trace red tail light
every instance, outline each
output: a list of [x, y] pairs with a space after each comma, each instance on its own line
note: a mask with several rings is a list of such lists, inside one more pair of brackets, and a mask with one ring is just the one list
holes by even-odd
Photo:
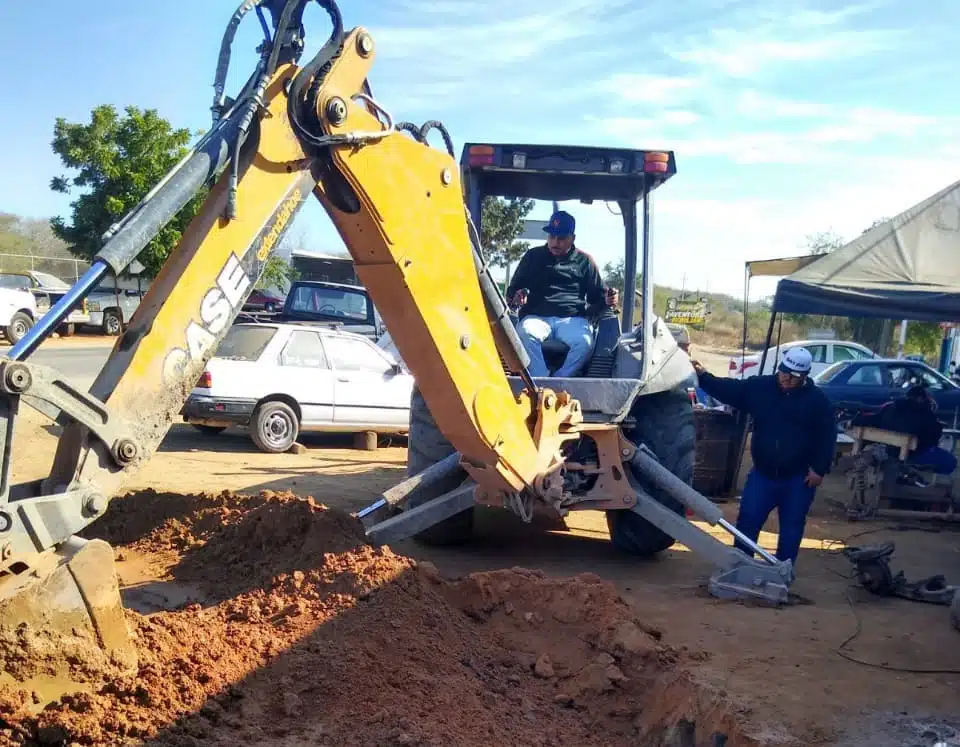
[[200, 377], [197, 384], [197, 388], [212, 388], [212, 374], [208, 371], [204, 371]]
[[734, 371], [738, 370], [738, 366], [737, 362], [733, 359], [731, 359], [729, 363], [728, 370], [730, 371]]

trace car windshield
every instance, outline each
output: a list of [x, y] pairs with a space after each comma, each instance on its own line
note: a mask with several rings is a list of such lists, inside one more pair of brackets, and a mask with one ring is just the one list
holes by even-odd
[[252, 326], [232, 326], [221, 342], [216, 353], [216, 358], [241, 361], [257, 361], [277, 331], [277, 327], [266, 325], [256, 325]]
[[839, 362], [828, 367], [818, 374], [812, 377], [814, 382], [818, 384], [823, 383], [827, 383], [837, 376], [839, 373], [849, 365], [847, 362]]
[[294, 313], [317, 314], [327, 316], [348, 318], [358, 320], [366, 320], [368, 316], [367, 299], [365, 294], [344, 289], [305, 285], [294, 288], [293, 295], [289, 302], [289, 311]]
[[40, 272], [34, 272], [33, 275], [42, 287], [53, 290], [69, 290], [71, 286], [61, 279], [48, 273]]
[[30, 288], [32, 284], [29, 276], [14, 274], [0, 274], [0, 287], [12, 289], [26, 289]]

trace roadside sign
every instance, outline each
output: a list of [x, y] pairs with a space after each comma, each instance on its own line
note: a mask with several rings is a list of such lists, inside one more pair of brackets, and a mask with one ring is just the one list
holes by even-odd
[[524, 226], [523, 230], [517, 239], [534, 241], [545, 242], [546, 235], [542, 228], [548, 223], [548, 219], [533, 220], [531, 219], [525, 219], [523, 222]]
[[706, 318], [709, 313], [708, 302], [706, 298], [685, 298], [672, 297], [667, 300], [666, 309], [664, 317], [667, 323], [687, 325], [696, 328], [705, 326]]

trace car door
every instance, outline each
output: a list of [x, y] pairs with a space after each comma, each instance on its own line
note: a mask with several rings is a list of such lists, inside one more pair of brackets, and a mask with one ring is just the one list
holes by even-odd
[[335, 397], [334, 374], [330, 367], [319, 333], [315, 331], [296, 329], [291, 332], [278, 357], [276, 382], [272, 388], [276, 393], [290, 395], [298, 404], [301, 411], [301, 426], [305, 428], [332, 425], [334, 418], [334, 405]]
[[409, 406], [413, 379], [409, 374], [398, 372], [392, 361], [370, 341], [363, 337], [326, 333], [322, 336], [324, 345], [335, 373], [335, 398], [334, 419], [337, 424], [356, 426], [386, 426], [403, 427], [409, 423]]
[[836, 383], [835, 393], [830, 396], [835, 405], [853, 409], [861, 409], [868, 412], [877, 410], [891, 398], [889, 383], [882, 366], [878, 364], [866, 363], [860, 365], [852, 365], [849, 375], [841, 382]]

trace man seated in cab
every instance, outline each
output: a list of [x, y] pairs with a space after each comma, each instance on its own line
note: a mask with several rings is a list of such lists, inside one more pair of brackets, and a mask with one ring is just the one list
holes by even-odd
[[580, 373], [592, 350], [594, 333], [589, 320], [607, 307], [616, 307], [619, 295], [615, 289], [605, 289], [594, 259], [575, 246], [575, 218], [566, 211], [556, 211], [544, 229], [548, 238], [544, 245], [530, 249], [521, 259], [507, 289], [506, 296], [511, 306], [518, 307], [520, 320], [518, 334], [531, 359], [529, 370], [533, 377], [545, 377], [551, 375], [542, 352], [542, 343], [552, 338], [563, 342], [569, 348], [564, 362], [553, 374], [557, 377], [571, 377]]

